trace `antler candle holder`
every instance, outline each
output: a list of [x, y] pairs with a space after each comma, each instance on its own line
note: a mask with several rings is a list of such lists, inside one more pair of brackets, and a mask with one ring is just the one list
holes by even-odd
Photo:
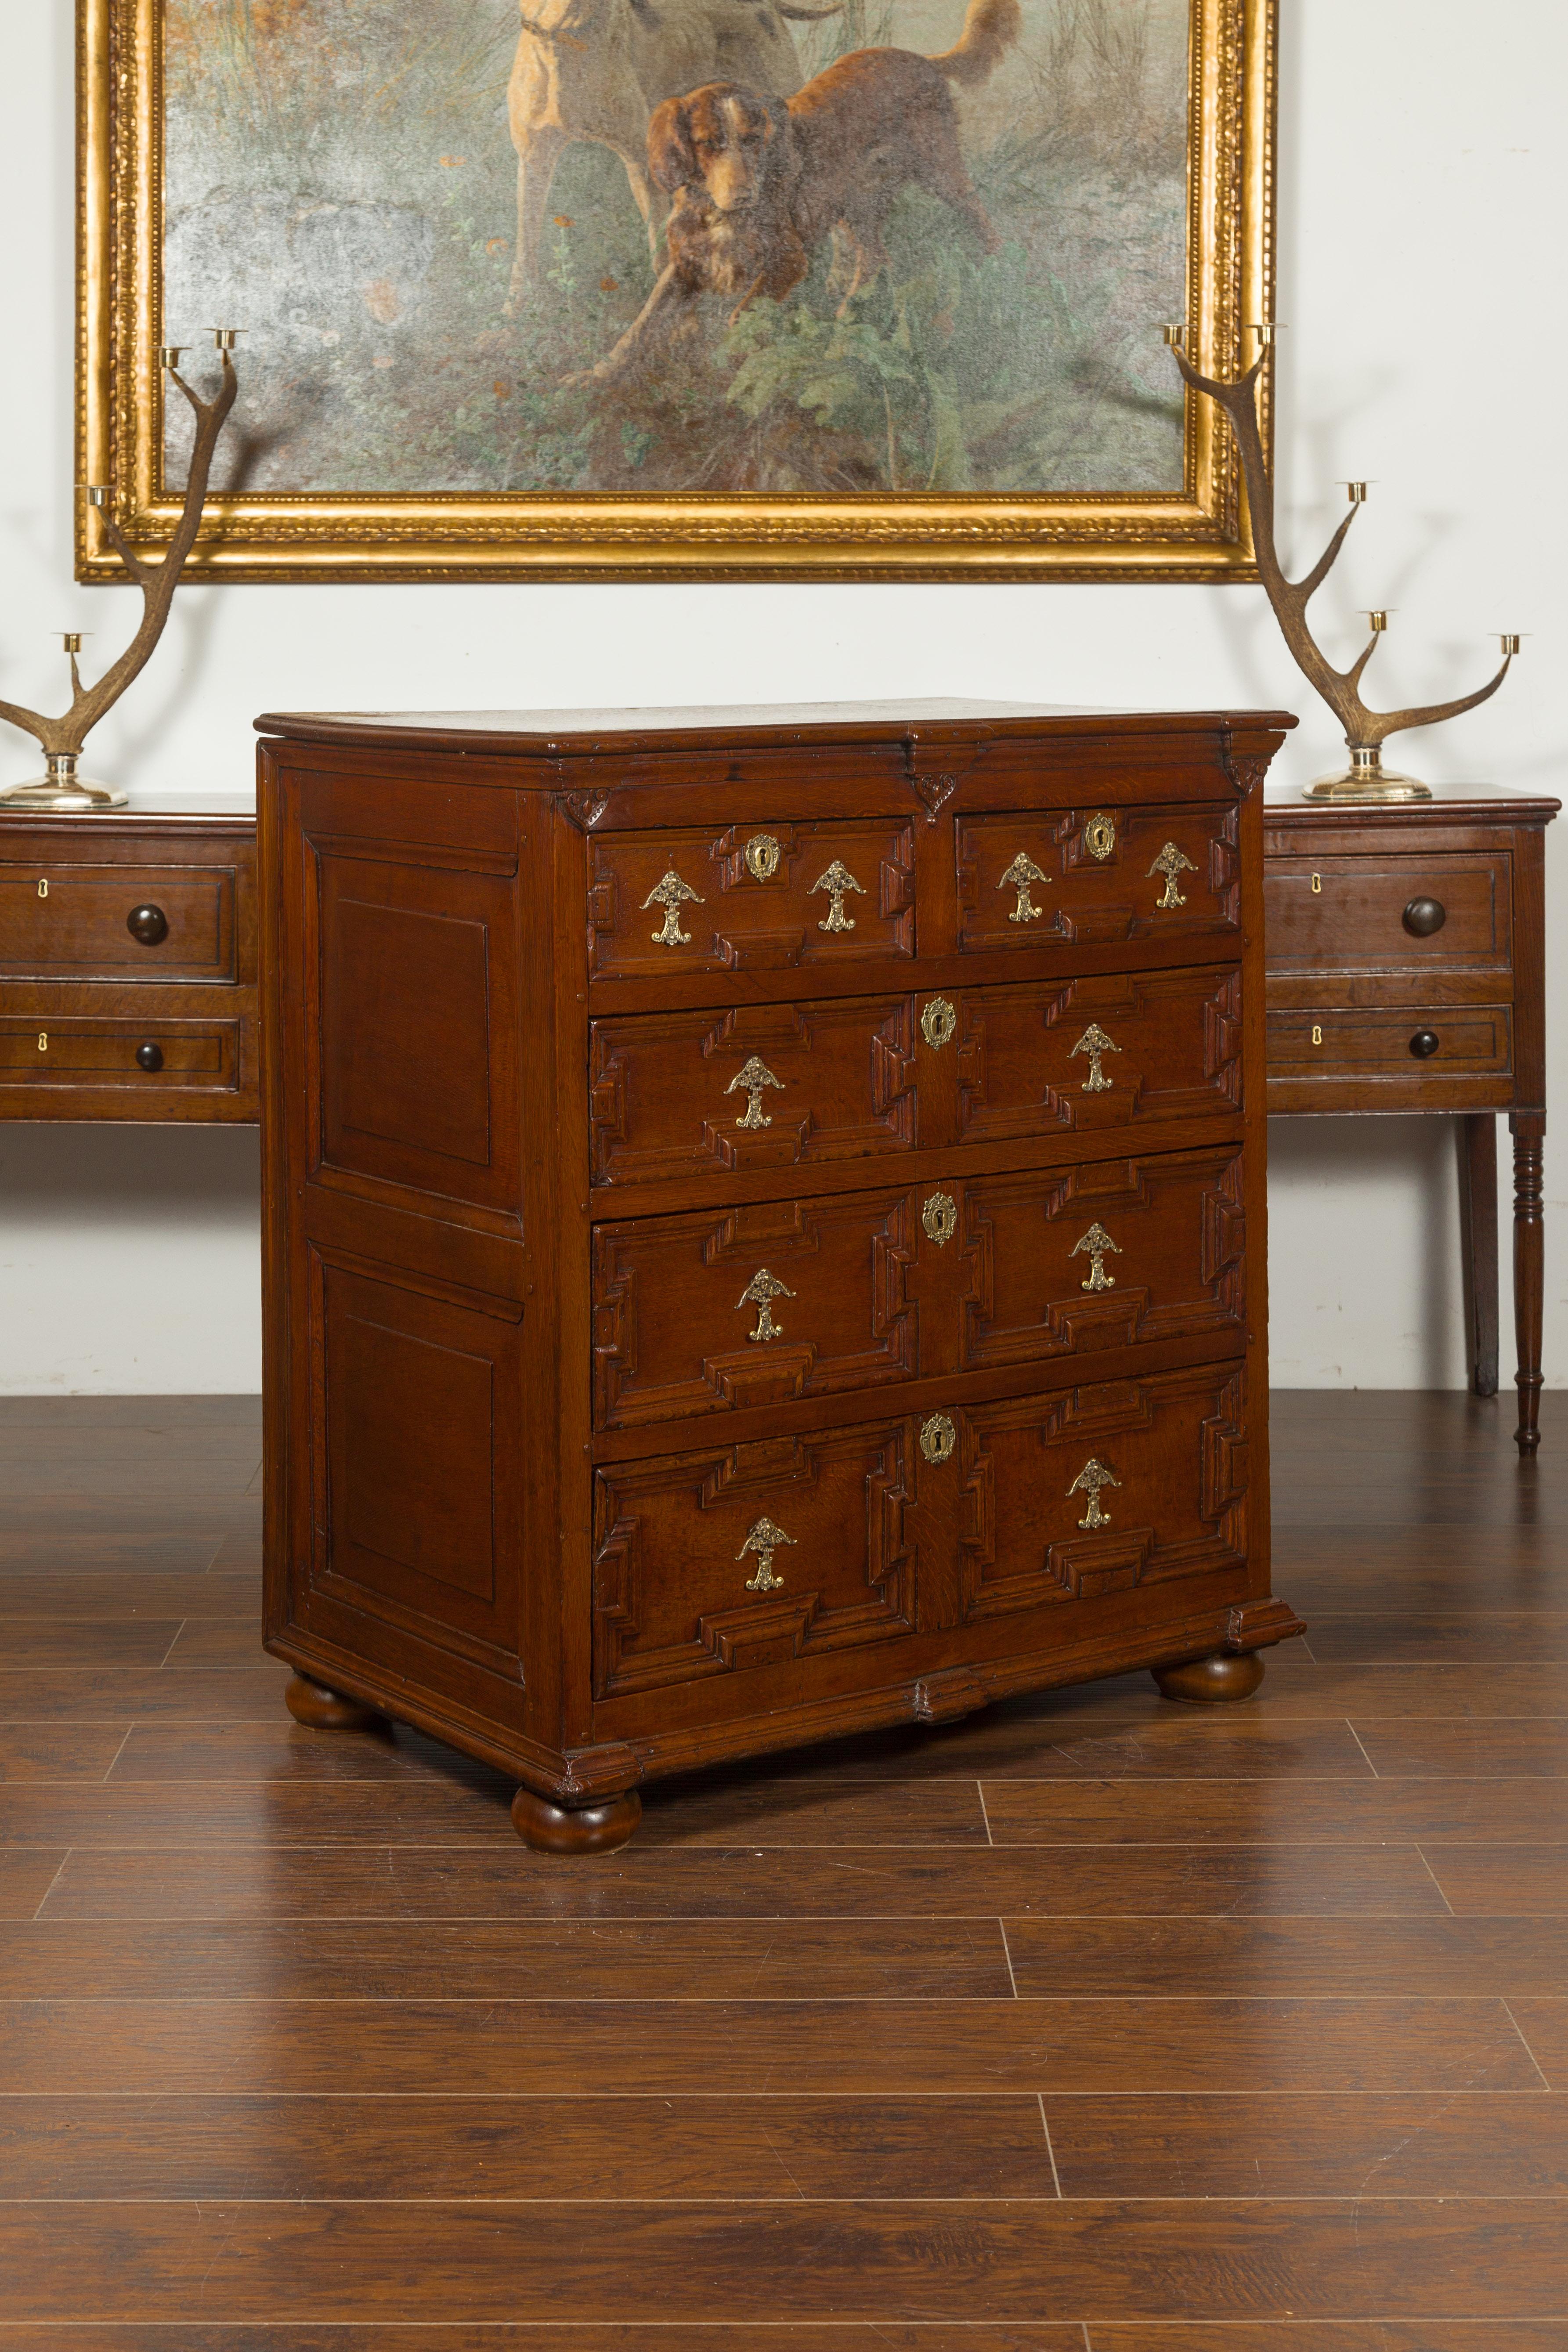
[[163, 632], [178, 582], [199, 530], [214, 450], [238, 389], [231, 353], [240, 329], [218, 328], [212, 331], [223, 370], [219, 388], [211, 401], [203, 400], [177, 373], [184, 346], [162, 348], [158, 362], [192, 405], [196, 426], [181, 518], [163, 559], [153, 563], [139, 556], [127, 541], [113, 513], [111, 487], [100, 484], [84, 485], [85, 499], [99, 512], [104, 532], [143, 592], [143, 615], [132, 643], [93, 688], [82, 686], [78, 662], [83, 633], [63, 632], [61, 640], [70, 663], [72, 698], [68, 711], [56, 719], [0, 700], [0, 717], [35, 737], [46, 755], [46, 774], [0, 791], [0, 811], [93, 812], [125, 804], [126, 792], [82, 778], [78, 768], [86, 735], [117, 701], [148, 661]]
[[1367, 708], [1359, 691], [1361, 678], [1387, 626], [1387, 610], [1372, 611], [1370, 641], [1353, 663], [1343, 671], [1333, 668], [1306, 625], [1306, 606], [1327, 575], [1368, 493], [1366, 481], [1348, 482], [1349, 510], [1314, 567], [1298, 583], [1287, 580], [1276, 549], [1273, 483], [1265, 459], [1257, 388], [1272, 350], [1277, 327], [1266, 322], [1247, 329], [1259, 339], [1258, 358], [1238, 379], [1226, 383], [1200, 374], [1186, 354], [1186, 325], [1167, 325], [1162, 331], [1185, 383], [1213, 400], [1229, 420], [1235, 436], [1247, 490], [1258, 572], [1285, 639], [1297, 664], [1343, 727], [1351, 765], [1309, 786], [1303, 797], [1328, 801], [1400, 802], [1432, 798], [1428, 785], [1383, 768], [1382, 745], [1393, 733], [1444, 720], [1481, 704], [1498, 690], [1521, 645], [1518, 634], [1501, 635], [1503, 660], [1498, 673], [1481, 688], [1440, 704], [1379, 713]]

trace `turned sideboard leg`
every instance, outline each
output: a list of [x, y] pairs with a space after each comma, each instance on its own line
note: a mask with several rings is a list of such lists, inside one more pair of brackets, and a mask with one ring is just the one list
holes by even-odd
[[1196, 1660], [1151, 1670], [1163, 1697], [1188, 1703], [1202, 1704], [1246, 1699], [1258, 1690], [1264, 1677], [1264, 1660], [1258, 1652], [1239, 1654], [1219, 1653]]
[[518, 1789], [511, 1806], [511, 1819], [518, 1834], [531, 1847], [542, 1853], [578, 1855], [612, 1853], [628, 1842], [641, 1819], [641, 1797], [635, 1790], [577, 1808], [560, 1807], [523, 1785]]
[[388, 1719], [372, 1706], [333, 1690], [296, 1672], [285, 1692], [286, 1706], [296, 1720], [308, 1727], [323, 1729], [361, 1730], [384, 1727]]
[[1472, 1387], [1477, 1395], [1495, 1396], [1499, 1386], [1499, 1265], [1496, 1118], [1493, 1113], [1462, 1115], [1458, 1122], [1460, 1197], [1461, 1246]]
[[1515, 1435], [1521, 1454], [1532, 1454], [1540, 1444], [1539, 1405], [1542, 1383], [1542, 1362], [1543, 1311], [1543, 1113], [1527, 1113], [1510, 1117], [1514, 1139], [1514, 1283], [1520, 1421]]

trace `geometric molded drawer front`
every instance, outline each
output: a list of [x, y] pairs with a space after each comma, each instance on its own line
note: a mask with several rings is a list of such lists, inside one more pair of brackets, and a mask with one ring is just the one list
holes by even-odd
[[[6, 1085], [120, 1087], [127, 1089], [232, 1089], [238, 1085], [239, 1024], [226, 1022], [192, 1023], [173, 1021], [155, 1013], [138, 1023], [49, 1014], [28, 1020], [13, 1016], [0, 1020], [0, 1083]], [[154, 1048], [159, 1058], [150, 1067], [136, 1055]]]
[[1247, 1461], [1242, 1369], [1230, 1363], [974, 1407], [955, 1416], [963, 1507], [962, 1610], [965, 1620], [1008, 1614], [1054, 1602], [1095, 1599], [1154, 1580], [1238, 1570], [1245, 1564]]
[[1241, 1155], [1229, 1146], [1218, 1150], [1086, 1164], [1052, 1175], [1031, 1171], [971, 1180], [960, 1187], [958, 1239], [967, 1265], [962, 1369], [1025, 1365], [1095, 1349], [1205, 1335], [1239, 1339], [1245, 1328], [1243, 1256], [1245, 1229]]
[[1271, 1077], [1310, 1078], [1374, 1077], [1410, 1079], [1431, 1075], [1505, 1075], [1511, 1067], [1511, 1009], [1506, 1005], [1473, 1007], [1351, 1009], [1322, 1007], [1268, 1013], [1268, 1067]]
[[990, 1142], [1127, 1127], [1149, 1120], [1235, 1112], [1241, 1108], [1242, 1049], [1239, 972], [1178, 971], [964, 991], [959, 1011], [962, 1137], [966, 1141]]
[[[41, 866], [26, 867], [0, 866], [0, 971], [10, 977], [67, 978], [99, 977], [163, 983], [173, 980], [231, 981], [235, 979], [235, 876], [232, 869], [199, 867]], [[127, 928], [132, 912], [142, 913], [142, 937]]]
[[968, 1179], [952, 1174], [919, 1189], [783, 1201], [595, 1227], [593, 1250], [595, 1425], [601, 1430], [775, 1403], [945, 1373], [1036, 1364], [1095, 1350], [1200, 1337], [1235, 1343], [1243, 1328], [1241, 1155], [1228, 1144], [1214, 1150]]
[[910, 1150], [917, 1141], [914, 1090], [916, 1026], [913, 1001], [901, 995], [595, 1020], [591, 1025], [592, 1181], [598, 1184], [679, 1180], [699, 1174], [791, 1168]]
[[959, 822], [956, 839], [960, 948], [983, 950], [1049, 942], [1104, 943], [1173, 936], [1239, 938], [1239, 866], [1237, 810], [1208, 805], [977, 815]]
[[901, 1421], [801, 1439], [783, 1438], [603, 1470], [595, 1479], [594, 1688], [600, 1698], [818, 1657], [902, 1638], [911, 1631], [910, 1561], [904, 1533], [905, 1505], [912, 1477], [909, 1423]]
[[590, 971], [596, 979], [849, 963], [915, 952], [911, 827], [868, 819], [858, 823], [775, 824], [713, 832], [665, 832], [603, 837], [590, 844]]
[[1265, 915], [1269, 974], [1295, 978], [1323, 971], [1508, 971], [1511, 957], [1511, 856], [1506, 852], [1431, 853], [1415, 850], [1401, 854], [1269, 856], [1265, 868]]
[[593, 1249], [595, 1426], [616, 1427], [727, 1408], [768, 1404], [918, 1376], [918, 1305], [905, 1295], [904, 1276], [922, 1240], [916, 1197], [901, 1192], [736, 1206], [733, 1210], [596, 1226]]

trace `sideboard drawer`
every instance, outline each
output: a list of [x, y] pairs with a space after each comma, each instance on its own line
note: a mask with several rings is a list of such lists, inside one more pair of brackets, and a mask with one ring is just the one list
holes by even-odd
[[960, 950], [978, 952], [1051, 942], [1103, 943], [1170, 936], [1240, 939], [1239, 861], [1237, 811], [1232, 807], [1158, 805], [1110, 810], [982, 814], [962, 819], [955, 830]]
[[1508, 1005], [1471, 1007], [1355, 1009], [1323, 1007], [1268, 1013], [1268, 1062], [1271, 1077], [1300, 1079], [1373, 1076], [1411, 1078], [1423, 1075], [1506, 1074], [1512, 1065], [1511, 1011]]
[[1511, 858], [1507, 851], [1427, 853], [1417, 847], [1329, 856], [1272, 856], [1266, 864], [1264, 896], [1270, 979], [1304, 977], [1326, 970], [1509, 971], [1511, 961]]
[[1205, 1150], [963, 1179], [905, 1190], [764, 1202], [595, 1226], [593, 1243], [595, 1427], [601, 1430], [805, 1399], [917, 1378], [1048, 1362], [1108, 1349], [1198, 1337], [1237, 1348], [1244, 1332], [1242, 1158], [1231, 1144]]
[[0, 1086], [122, 1087], [153, 1094], [161, 1090], [233, 1088], [238, 1085], [239, 1023], [170, 1021], [153, 1013], [144, 1023], [45, 1015], [29, 1022], [11, 1015], [0, 1020]]
[[687, 830], [605, 836], [592, 841], [589, 898], [590, 972], [596, 979], [842, 964], [914, 954], [913, 825], [894, 821], [864, 821], [731, 828], [720, 834]]
[[235, 872], [224, 867], [54, 865], [47, 866], [0, 866], [0, 971], [10, 977], [65, 978], [100, 977], [163, 983], [173, 981], [233, 981], [236, 971]]

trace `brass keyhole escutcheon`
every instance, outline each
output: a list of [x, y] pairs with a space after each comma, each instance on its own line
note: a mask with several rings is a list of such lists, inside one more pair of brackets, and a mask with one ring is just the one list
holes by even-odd
[[925, 1201], [921, 1213], [921, 1222], [926, 1234], [937, 1247], [944, 1247], [956, 1231], [957, 1220], [956, 1205], [952, 1197], [943, 1192], [936, 1192]]
[[928, 1417], [920, 1430], [919, 1442], [923, 1457], [931, 1465], [940, 1465], [947, 1461], [954, 1451], [957, 1434], [954, 1423], [946, 1413], [937, 1412]]
[[1321, 895], [1322, 887], [1321, 874], [1316, 872], [1312, 872], [1310, 879], [1310, 887], [1312, 895]]
[[1091, 858], [1101, 863], [1110, 856], [1114, 849], [1116, 838], [1116, 825], [1114, 816], [1107, 813], [1098, 813], [1088, 819], [1083, 826], [1082, 838], [1085, 850]]
[[1311, 1031], [1311, 1042], [1314, 1046], [1321, 1045], [1323, 1039], [1323, 1033], [1321, 1024], [1313, 1024]]
[[780, 845], [773, 836], [760, 833], [746, 843], [743, 851], [743, 861], [747, 870], [754, 880], [761, 882], [770, 879], [776, 871], [780, 861]]
[[49, 895], [49, 884], [47, 878], [40, 878], [37, 884], [37, 896], [40, 900], [46, 900]]
[[41, 1053], [47, 1053], [48, 1046], [48, 1038], [47, 1033], [39, 1033], [37, 1040], [37, 1050]]
[[937, 996], [929, 1001], [921, 1016], [921, 1028], [928, 1045], [934, 1049], [939, 1049], [951, 1040], [956, 1031], [957, 1020], [955, 1009], [944, 997]]

